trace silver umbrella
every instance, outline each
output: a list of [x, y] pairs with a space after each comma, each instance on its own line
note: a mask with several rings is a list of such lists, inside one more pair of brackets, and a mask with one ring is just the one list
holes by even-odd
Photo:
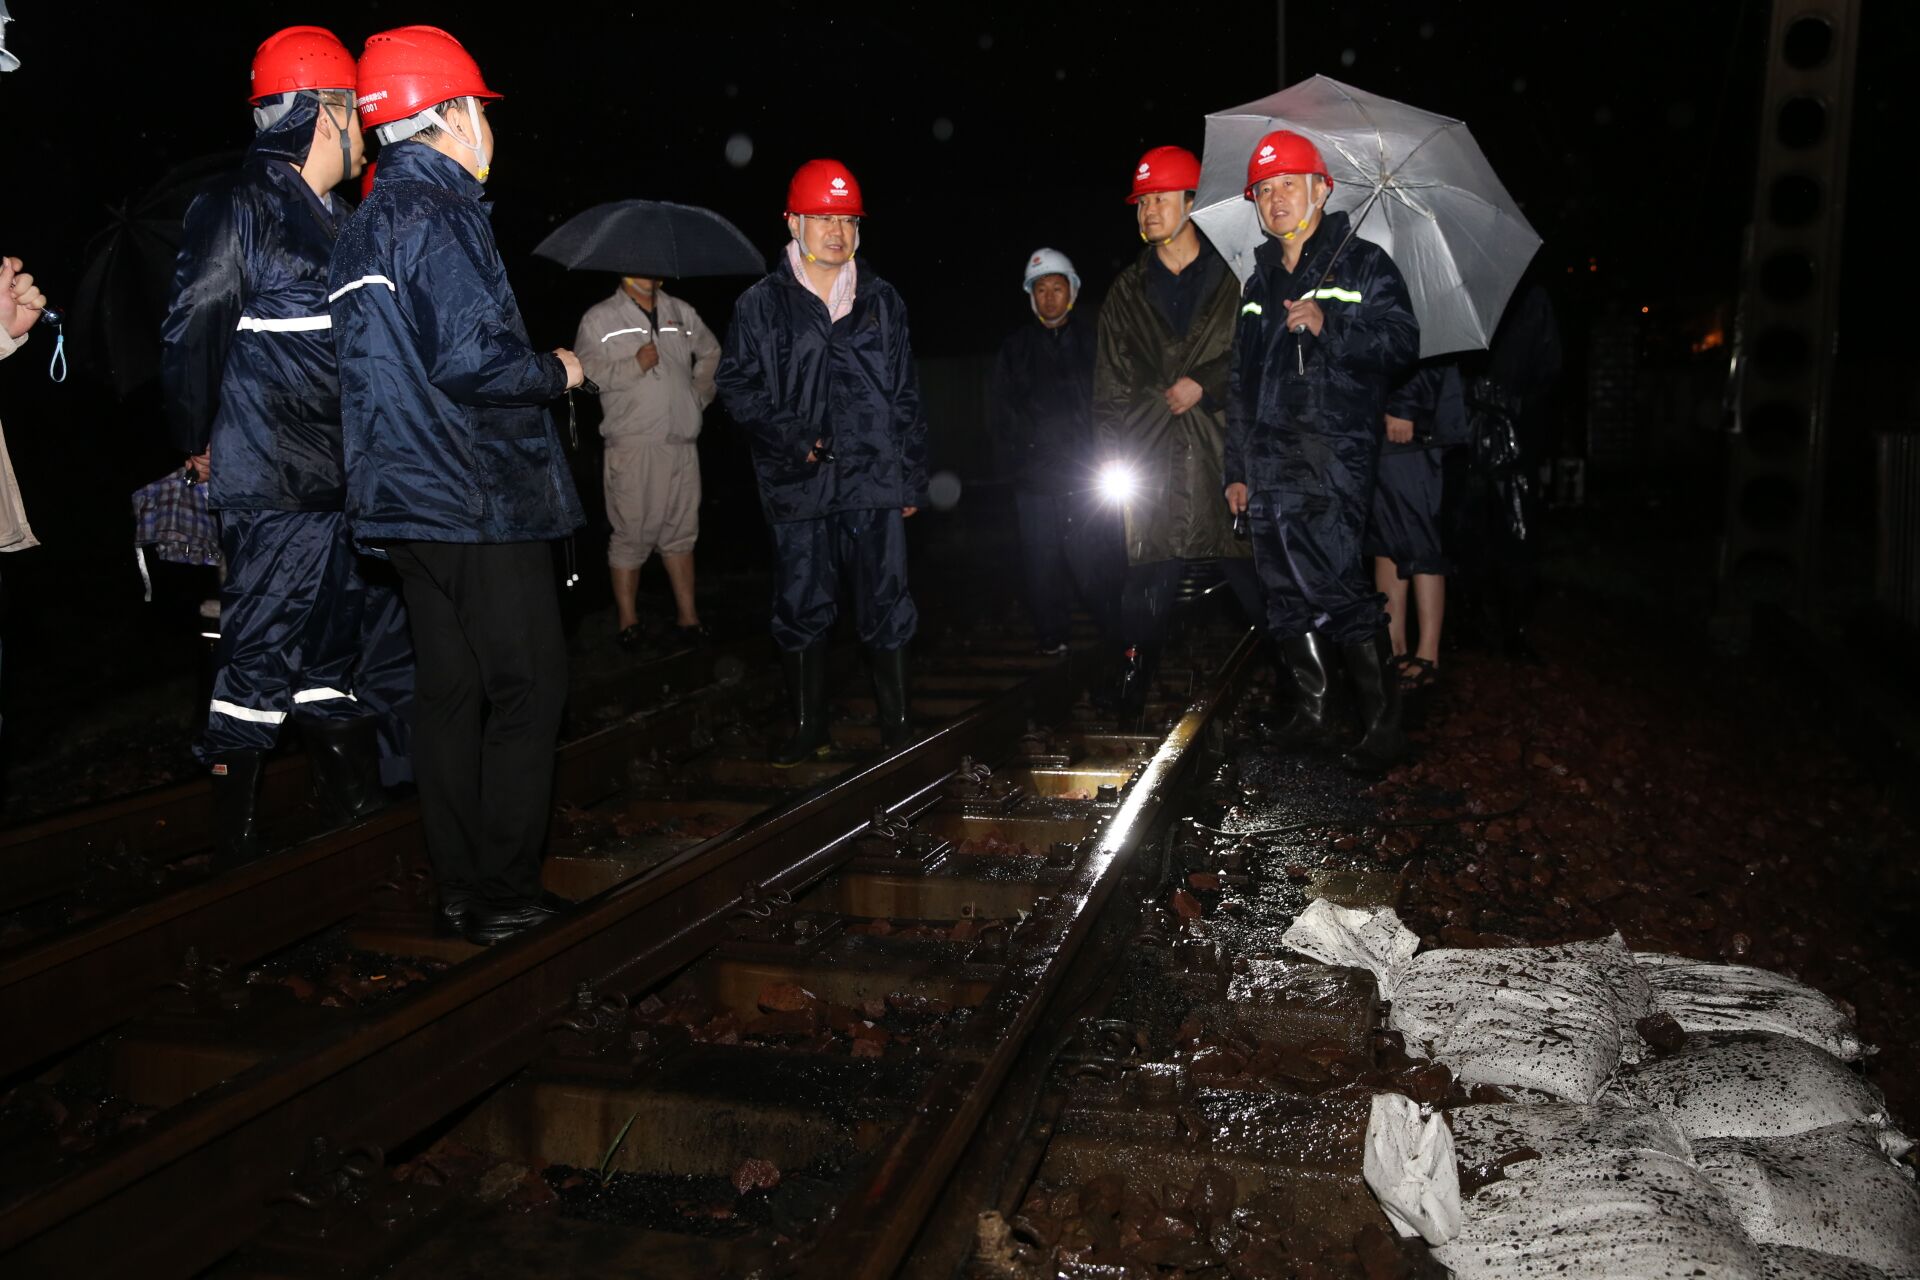
[[1264, 99], [1209, 116], [1195, 220], [1244, 282], [1254, 268], [1254, 252], [1265, 236], [1253, 204], [1243, 198], [1246, 164], [1259, 137], [1275, 129], [1290, 129], [1318, 146], [1334, 183], [1327, 209], [1348, 211], [1356, 233], [1387, 250], [1408, 285], [1421, 331], [1421, 356], [1485, 347], [1517, 282], [1541, 242], [1461, 121], [1424, 111], [1317, 75]]

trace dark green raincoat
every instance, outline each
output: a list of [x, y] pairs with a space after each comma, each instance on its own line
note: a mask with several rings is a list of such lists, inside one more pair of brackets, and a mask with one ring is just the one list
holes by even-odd
[[[1146, 294], [1149, 248], [1115, 280], [1101, 308], [1094, 382], [1093, 416], [1102, 463], [1119, 460], [1134, 466], [1138, 483], [1125, 511], [1129, 563], [1146, 564], [1177, 558], [1246, 557], [1249, 544], [1234, 537], [1222, 490], [1225, 414], [1231, 351], [1240, 287], [1231, 270], [1221, 270], [1218, 285], [1183, 337], [1176, 337]], [[1192, 377], [1207, 393], [1201, 403], [1178, 417], [1169, 412], [1163, 392], [1182, 377]]]

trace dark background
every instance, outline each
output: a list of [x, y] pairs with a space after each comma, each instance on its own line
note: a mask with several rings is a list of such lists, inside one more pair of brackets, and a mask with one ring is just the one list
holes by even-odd
[[[182, 6], [14, 0], [10, 44], [25, 66], [0, 80], [7, 193], [0, 200], [0, 251], [23, 258], [55, 301], [70, 295], [109, 213], [184, 161], [248, 141], [247, 64], [260, 39], [288, 23], [326, 25], [356, 50], [372, 31], [418, 21], [445, 26], [471, 49], [496, 91], [495, 229], [538, 345], [568, 343], [579, 313], [612, 285], [530, 258], [531, 247], [562, 218], [602, 200], [641, 195], [709, 205], [729, 216], [770, 253], [781, 245], [784, 183], [797, 163], [822, 154], [847, 161], [866, 188], [862, 262], [895, 281], [908, 301], [921, 355], [984, 355], [1027, 314], [1018, 271], [1039, 243], [1068, 251], [1087, 280], [1090, 304], [1139, 247], [1123, 196], [1137, 154], [1163, 142], [1201, 148], [1205, 116], [1280, 88], [1275, 4], [594, 4], [208, 2]], [[1645, 312], [1649, 346], [1684, 352], [1735, 294], [1748, 207], [1768, 8], [1762, 0], [1561, 4], [1461, 2], [1355, 4], [1296, 1], [1286, 6], [1287, 79], [1319, 72], [1465, 120], [1546, 241], [1537, 262], [1561, 312], [1570, 359], [1562, 448], [1579, 450], [1582, 332], [1597, 314]], [[11, 700], [22, 681], [104, 698], [192, 630], [167, 612], [192, 590], [164, 585], [159, 605], [142, 607], [128, 543], [127, 493], [178, 462], [165, 447], [156, 387], [118, 397], [81, 373], [53, 388], [43, 370], [51, 345], [43, 332], [0, 375], [0, 413], [41, 548], [0, 562], [10, 600], [5, 673]], [[1892, 229], [1901, 201], [1875, 187], [1904, 160], [1902, 80], [1920, 28], [1920, 5], [1869, 3], [1860, 48], [1845, 269], [1846, 357], [1904, 413], [1913, 393], [1899, 367], [1896, 279], [1912, 276]], [[757, 537], [743, 450], [723, 421], [706, 442], [708, 491], [739, 538]], [[742, 281], [697, 281], [680, 290], [720, 330]], [[1866, 426], [1837, 423], [1835, 484], [1859, 486]], [[750, 162], [729, 163], [728, 138], [751, 140]], [[94, 655], [103, 643], [131, 660], [103, 666]], [[582, 563], [597, 568], [599, 548], [583, 537]]]

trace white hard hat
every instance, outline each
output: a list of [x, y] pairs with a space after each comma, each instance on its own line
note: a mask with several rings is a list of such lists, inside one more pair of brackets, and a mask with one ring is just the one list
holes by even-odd
[[1028, 259], [1023, 276], [1023, 289], [1031, 294], [1036, 281], [1048, 275], [1060, 274], [1066, 277], [1069, 283], [1071, 296], [1076, 299], [1081, 287], [1081, 280], [1069, 258], [1058, 250], [1043, 247], [1036, 250]]

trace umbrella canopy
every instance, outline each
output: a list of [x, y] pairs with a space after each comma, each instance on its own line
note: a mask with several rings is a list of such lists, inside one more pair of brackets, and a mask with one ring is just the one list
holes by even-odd
[[177, 166], [131, 203], [110, 210], [114, 222], [90, 244], [87, 263], [66, 309], [72, 358], [80, 372], [107, 383], [123, 397], [159, 374], [161, 333], [187, 207], [209, 180], [235, 167], [243, 153], [225, 152]]
[[1193, 218], [1243, 281], [1253, 272], [1254, 252], [1265, 236], [1253, 204], [1243, 197], [1247, 162], [1258, 139], [1274, 129], [1290, 129], [1318, 146], [1335, 185], [1326, 208], [1349, 211], [1360, 236], [1385, 248], [1406, 280], [1421, 327], [1421, 357], [1487, 346], [1505, 305], [1540, 241], [1462, 122], [1372, 94], [1317, 75], [1269, 97], [1207, 117], [1204, 165]]
[[598, 205], [572, 217], [543, 240], [534, 253], [572, 269], [604, 271], [621, 275], [670, 279], [763, 273], [768, 267], [764, 257], [738, 228], [712, 210], [675, 203], [634, 199]]

